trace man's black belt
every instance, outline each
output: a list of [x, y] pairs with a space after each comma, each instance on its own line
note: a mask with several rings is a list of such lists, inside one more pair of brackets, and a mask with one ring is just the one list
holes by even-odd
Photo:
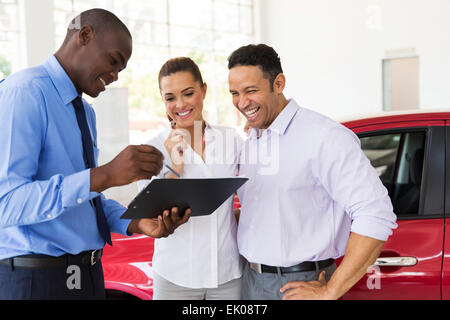
[[332, 265], [335, 262], [333, 258], [325, 260], [314, 262], [309, 261], [305, 262], [289, 267], [277, 267], [259, 264], [250, 263], [250, 268], [259, 273], [288, 273], [301, 272], [314, 271], [318, 269], [322, 269]]
[[71, 265], [89, 265], [93, 266], [101, 259], [103, 252], [102, 248], [99, 250], [89, 251], [85, 251], [77, 255], [72, 255], [66, 254], [59, 257], [55, 257], [43, 255], [28, 255], [20, 256], [3, 260], [0, 261], [0, 265], [7, 265], [19, 268], [32, 268], [36, 269], [57, 268], [66, 268]]

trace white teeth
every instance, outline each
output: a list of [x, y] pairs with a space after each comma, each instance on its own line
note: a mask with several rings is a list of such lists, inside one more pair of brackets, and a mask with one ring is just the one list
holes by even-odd
[[98, 79], [102, 82], [102, 83], [105, 87], [106, 86], [106, 82], [101, 78]]
[[251, 117], [256, 114], [259, 110], [259, 108], [254, 108], [256, 109], [252, 109], [246, 112], [245, 114], [249, 117]]
[[182, 117], [187, 115], [192, 111], [188, 111], [184, 113], [178, 113], [178, 115]]

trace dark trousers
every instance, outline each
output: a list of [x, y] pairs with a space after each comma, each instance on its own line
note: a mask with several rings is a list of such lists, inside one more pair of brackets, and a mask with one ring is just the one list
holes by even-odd
[[88, 265], [76, 266], [72, 266], [68, 265], [67, 268], [34, 269], [24, 268], [15, 268], [11, 266], [0, 265], [0, 300], [96, 300], [105, 299], [105, 293], [103, 271], [101, 261], [99, 261], [93, 266]]

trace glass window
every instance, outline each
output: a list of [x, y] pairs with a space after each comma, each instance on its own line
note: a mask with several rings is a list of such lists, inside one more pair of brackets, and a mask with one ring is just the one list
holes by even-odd
[[361, 145], [364, 152], [372, 164], [389, 193], [394, 207], [394, 212], [398, 215], [415, 215], [419, 214], [420, 193], [421, 189], [424, 158], [425, 140], [426, 133], [422, 132], [411, 132], [409, 133], [402, 133], [378, 135], [361, 138]]
[[164, 105], [160, 96], [157, 79], [159, 71], [164, 62], [170, 58], [184, 55], [192, 58], [199, 66], [209, 89], [205, 103], [205, 117], [213, 124], [240, 126], [243, 122], [242, 116], [234, 109], [228, 89], [228, 81], [227, 58], [234, 49], [253, 42], [254, 37], [253, 0], [143, 0], [124, 1], [120, 0], [55, 0], [55, 33], [58, 49], [63, 41], [67, 26], [72, 18], [84, 10], [95, 7], [104, 8], [113, 12], [127, 24], [134, 38], [133, 55], [126, 70], [120, 74], [119, 79], [115, 86], [127, 87], [129, 91], [129, 100], [130, 130], [133, 130], [133, 122], [139, 122], [140, 131], [146, 118], [150, 127], [157, 120], [166, 121]]
[[196, 27], [202, 30], [212, 30], [212, 9], [213, 1], [209, 0], [172, 0], [168, 1], [169, 15], [169, 24], [186, 27]]
[[18, 24], [19, 18], [17, 0], [0, 0], [0, 80], [9, 75], [12, 71], [17, 69], [20, 62], [19, 60], [19, 28]]

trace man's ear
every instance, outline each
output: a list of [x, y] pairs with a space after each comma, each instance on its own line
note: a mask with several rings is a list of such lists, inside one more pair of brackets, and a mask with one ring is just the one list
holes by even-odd
[[285, 88], [286, 82], [286, 80], [285, 75], [282, 73], [281, 73], [275, 78], [273, 88], [274, 86], [274, 92], [278, 94], [284, 93], [283, 92]]
[[92, 40], [94, 36], [94, 32], [91, 26], [84, 26], [79, 30], [78, 35], [78, 44], [82, 46], [84, 46], [88, 44]]

